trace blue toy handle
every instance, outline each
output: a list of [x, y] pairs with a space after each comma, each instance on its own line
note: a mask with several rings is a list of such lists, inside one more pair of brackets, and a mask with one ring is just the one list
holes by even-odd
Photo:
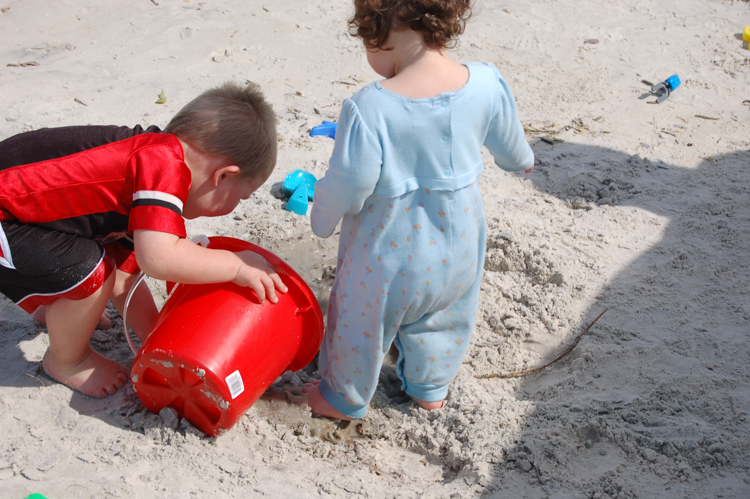
[[666, 79], [665, 82], [670, 88], [672, 91], [678, 87], [681, 83], [679, 76], [675, 74]]
[[335, 139], [337, 123], [323, 120], [323, 124], [313, 127], [310, 132], [310, 136], [326, 136]]
[[674, 91], [681, 83], [679, 78], [676, 74], [671, 76], [664, 81], [652, 86], [651, 92], [658, 96], [656, 103], [660, 103], [669, 97], [672, 91]]

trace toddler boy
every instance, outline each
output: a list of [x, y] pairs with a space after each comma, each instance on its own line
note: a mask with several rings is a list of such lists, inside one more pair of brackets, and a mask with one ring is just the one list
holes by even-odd
[[[228, 83], [199, 95], [176, 114], [163, 132], [156, 127], [83, 126], [45, 129], [19, 134], [0, 142], [0, 291], [29, 313], [46, 306], [41, 318], [47, 325], [50, 344], [42, 363], [49, 376], [87, 395], [104, 399], [126, 384], [128, 372], [124, 366], [92, 350], [89, 341], [109, 299], [121, 313], [127, 295], [140, 269], [152, 278], [184, 283], [232, 282], [252, 288], [261, 302], [267, 297], [276, 303], [276, 291], [287, 292], [276, 271], [260, 255], [247, 251], [238, 253], [204, 248], [187, 240], [184, 219], [228, 214], [267, 180], [276, 164], [276, 116], [256, 85], [240, 86]], [[152, 326], [158, 311], [147, 286], [139, 286], [130, 301], [129, 324], [143, 342]]]

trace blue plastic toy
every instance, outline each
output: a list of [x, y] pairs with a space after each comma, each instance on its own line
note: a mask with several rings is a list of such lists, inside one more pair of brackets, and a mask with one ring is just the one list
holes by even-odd
[[310, 136], [326, 136], [335, 139], [337, 123], [323, 120], [323, 124], [313, 127], [310, 132]]
[[287, 211], [293, 212], [299, 215], [306, 215], [308, 204], [308, 190], [306, 184], [301, 184], [293, 193], [286, 206]]
[[669, 97], [670, 93], [676, 89], [681, 83], [681, 82], [677, 74], [671, 76], [664, 81], [652, 86], [651, 92], [658, 96], [656, 103], [660, 103]]
[[308, 201], [312, 201], [314, 194], [314, 186], [317, 180], [312, 174], [303, 170], [297, 170], [286, 175], [283, 185], [283, 190], [291, 196], [286, 206], [287, 211], [291, 211], [300, 215], [306, 215], [308, 206]]

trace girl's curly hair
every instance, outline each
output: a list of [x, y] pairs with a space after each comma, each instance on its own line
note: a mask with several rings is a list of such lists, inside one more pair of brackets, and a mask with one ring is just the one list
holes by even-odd
[[471, 15], [471, 0], [354, 0], [355, 12], [348, 22], [350, 34], [360, 37], [368, 49], [375, 50], [383, 49], [388, 39], [391, 29], [399, 30], [410, 29], [421, 33], [428, 45], [440, 49], [454, 47], [457, 37], [463, 33], [466, 22]]

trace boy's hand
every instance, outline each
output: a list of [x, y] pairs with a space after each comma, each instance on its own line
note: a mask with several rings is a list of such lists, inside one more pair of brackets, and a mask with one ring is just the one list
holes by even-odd
[[134, 234], [134, 242], [136, 257], [139, 265], [144, 272], [153, 278], [188, 284], [230, 282], [253, 289], [261, 303], [267, 296], [273, 304], [277, 302], [276, 290], [284, 293], [288, 291], [275, 269], [261, 256], [251, 251], [234, 252], [226, 250], [208, 249], [172, 234], [157, 231], [143, 230], [136, 230]]
[[249, 251], [243, 251], [235, 254], [244, 262], [240, 266], [235, 277], [232, 282], [241, 286], [248, 287], [253, 289], [261, 303], [265, 300], [266, 294], [272, 303], [278, 303], [278, 298], [275, 292], [277, 290], [283, 293], [287, 293], [288, 289], [281, 279], [276, 270], [270, 265], [268, 261], [259, 254]]

